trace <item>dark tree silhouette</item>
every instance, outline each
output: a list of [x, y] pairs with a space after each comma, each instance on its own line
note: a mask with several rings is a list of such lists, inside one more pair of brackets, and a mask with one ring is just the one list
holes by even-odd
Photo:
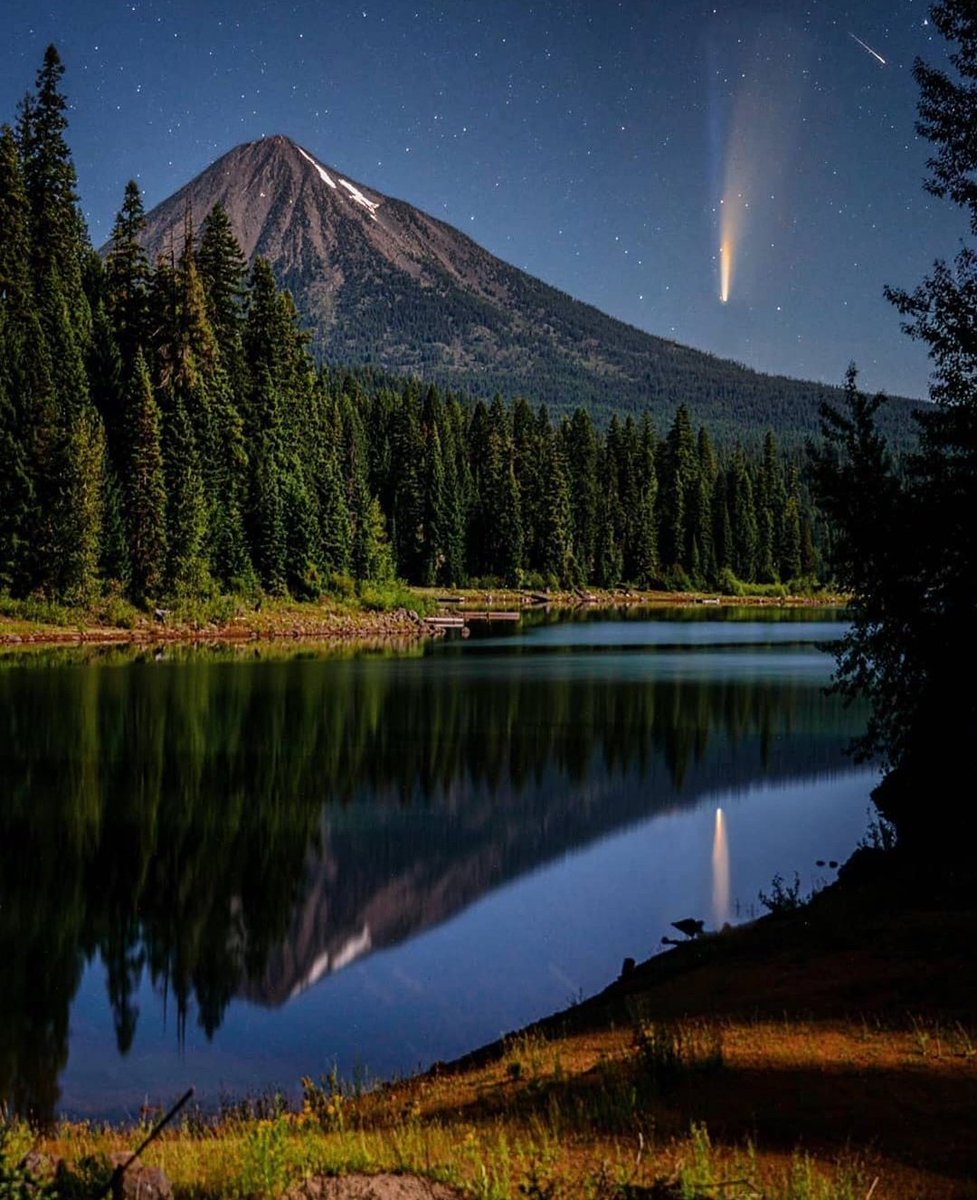
[[[869, 697], [873, 713], [861, 750], [878, 756], [889, 771], [875, 796], [883, 813], [894, 821], [904, 849], [939, 858], [967, 853], [968, 838], [961, 836], [969, 813], [962, 787], [977, 726], [977, 699], [972, 684], [977, 662], [974, 628], [977, 608], [977, 250], [965, 246], [950, 266], [939, 260], [930, 275], [912, 292], [891, 288], [886, 293], [906, 319], [906, 332], [927, 344], [934, 366], [930, 409], [918, 415], [920, 446], [897, 477], [874, 421], [879, 402], [859, 394], [853, 370], [848, 373], [847, 413], [824, 409], [829, 448], [815, 457], [821, 497], [838, 524], [840, 576], [854, 591], [854, 623], [838, 657], [837, 682], [842, 691]], [[936, 147], [925, 188], [970, 210], [971, 234], [977, 236], [977, 17], [972, 2], [952, 0], [933, 6], [932, 21], [951, 44], [950, 73], [917, 60], [913, 71], [921, 92], [917, 131]]]

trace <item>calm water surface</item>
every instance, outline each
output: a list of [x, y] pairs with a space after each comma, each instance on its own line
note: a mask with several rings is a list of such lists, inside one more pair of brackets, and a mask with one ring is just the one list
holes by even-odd
[[724, 612], [548, 619], [494, 635], [440, 643], [410, 654], [337, 657], [304, 649], [291, 655], [242, 649], [56, 652], [0, 658], [0, 1098], [35, 1113], [123, 1117], [195, 1083], [207, 1104], [224, 1093], [295, 1087], [303, 1074], [405, 1071], [456, 1055], [607, 984], [625, 957], [653, 954], [674, 919], [695, 915], [712, 927], [756, 915], [758, 894], [778, 871], [808, 887], [833, 874], [814, 861], [845, 858], [864, 831], [874, 777], [843, 754], [864, 715], [823, 694], [832, 661], [819, 647], [843, 629], [832, 614], [753, 612], [742, 620]]

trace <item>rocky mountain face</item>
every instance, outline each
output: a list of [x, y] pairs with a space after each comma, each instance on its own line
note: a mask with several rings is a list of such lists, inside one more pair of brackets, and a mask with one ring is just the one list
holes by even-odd
[[[390, 198], [350, 178], [284, 136], [277, 135], [235, 147], [149, 214], [144, 243], [153, 256], [180, 249], [188, 206], [196, 225], [217, 201], [224, 205], [246, 255], [269, 258], [279, 281], [290, 289], [313, 335], [315, 350], [324, 361], [346, 365], [367, 364], [396, 373], [413, 373], [448, 387], [481, 395], [522, 395], [559, 413], [583, 404], [598, 418], [650, 409], [661, 431], [682, 401], [723, 440], [754, 438], [770, 427], [791, 441], [815, 431], [819, 402], [838, 395], [836, 389], [760, 373], [638, 330], [572, 298], [491, 255], [459, 231], [400, 200]], [[902, 402], [893, 414], [905, 422], [910, 402]]]

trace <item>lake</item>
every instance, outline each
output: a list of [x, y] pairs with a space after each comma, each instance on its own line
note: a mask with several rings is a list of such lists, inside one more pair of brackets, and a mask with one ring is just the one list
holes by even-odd
[[146, 1100], [165, 1103], [193, 1082], [205, 1106], [225, 1095], [296, 1089], [301, 1075], [404, 1073], [460, 1054], [603, 987], [618, 974], [623, 959], [656, 953], [675, 920], [694, 916], [710, 929], [758, 915], [776, 872], [808, 891], [835, 876], [816, 860], [844, 860], [865, 832], [875, 774], [845, 756], [866, 715], [824, 692], [832, 660], [821, 648], [844, 630], [838, 614], [802, 610], [548, 614], [496, 633], [440, 641], [400, 653], [242, 647], [56, 650], [0, 654], [0, 1099], [23, 1112], [131, 1119]]

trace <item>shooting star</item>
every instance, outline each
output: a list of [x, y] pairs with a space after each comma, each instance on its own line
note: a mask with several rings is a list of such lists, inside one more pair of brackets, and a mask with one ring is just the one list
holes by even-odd
[[886, 66], [887, 62], [880, 54], [853, 33], [849, 32], [849, 36], [860, 46], [877, 60], [880, 65]]

